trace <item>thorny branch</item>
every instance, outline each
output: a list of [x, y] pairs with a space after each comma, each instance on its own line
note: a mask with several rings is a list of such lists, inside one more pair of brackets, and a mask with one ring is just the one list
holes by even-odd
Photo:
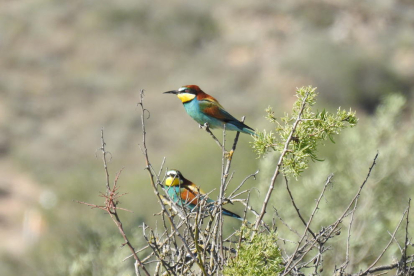
[[135, 266], [136, 275], [140, 275], [138, 266], [143, 270], [146, 275], [150, 275], [148, 271], [138, 256], [124, 231], [123, 226], [118, 214], [117, 210], [119, 209], [126, 210], [121, 208], [117, 207], [118, 202], [117, 199], [123, 195], [119, 195], [117, 191], [118, 189], [117, 183], [122, 170], [116, 175], [112, 188], [110, 188], [109, 181], [109, 175], [106, 158], [106, 153], [105, 146], [106, 144], [104, 140], [103, 129], [101, 131], [101, 148], [103, 155], [104, 168], [106, 177], [106, 186], [107, 190], [105, 195], [101, 196], [105, 198], [105, 206], [100, 206], [92, 204], [81, 202], [77, 202], [83, 204], [93, 207], [91, 208], [98, 208], [107, 212], [110, 216], [113, 221], [117, 226], [124, 240], [123, 246], [126, 244], [131, 251], [133, 256], [136, 261]]
[[102, 127], [101, 132], [101, 146], [100, 150], [102, 151], [102, 156], [104, 167], [106, 178], [106, 195], [109, 195], [111, 189], [110, 186], [109, 176], [107, 164], [107, 154], [111, 154], [105, 150], [105, 146], [106, 144], [104, 140], [104, 132]]

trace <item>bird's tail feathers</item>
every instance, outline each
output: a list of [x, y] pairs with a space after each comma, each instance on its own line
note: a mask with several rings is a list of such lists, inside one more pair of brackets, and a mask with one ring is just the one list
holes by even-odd
[[241, 122], [237, 120], [234, 120], [227, 123], [234, 126], [234, 128], [230, 130], [232, 130], [239, 131], [248, 134], [252, 135], [257, 136], [257, 135], [254, 130], [254, 129], [248, 126], [242, 122]]
[[224, 215], [226, 215], [237, 219], [243, 221], [243, 218], [236, 214], [223, 208], [222, 210]]
[[257, 136], [257, 135], [254, 130], [253, 130], [249, 128], [244, 127], [243, 129], [243, 133], [244, 132], [248, 134], [255, 136]]

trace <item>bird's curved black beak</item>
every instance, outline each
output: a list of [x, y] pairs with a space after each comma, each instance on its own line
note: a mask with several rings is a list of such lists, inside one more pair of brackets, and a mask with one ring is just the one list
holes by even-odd
[[163, 92], [163, 94], [176, 94], [180, 93], [176, 90], [172, 90], [172, 91]]

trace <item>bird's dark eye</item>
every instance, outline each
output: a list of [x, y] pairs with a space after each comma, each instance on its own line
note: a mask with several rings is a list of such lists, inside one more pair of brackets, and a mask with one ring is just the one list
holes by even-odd
[[181, 87], [178, 89], [178, 93], [193, 93], [193, 92], [190, 88], [186, 87]]
[[183, 93], [188, 92], [188, 88], [186, 87], [180, 87], [178, 90], [179, 93]]

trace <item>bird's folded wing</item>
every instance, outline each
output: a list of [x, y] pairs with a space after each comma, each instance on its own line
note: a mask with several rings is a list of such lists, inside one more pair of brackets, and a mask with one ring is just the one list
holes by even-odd
[[199, 198], [198, 193], [193, 191], [194, 190], [188, 189], [190, 188], [186, 186], [181, 189], [181, 191], [180, 196], [183, 201], [187, 203], [194, 204], [192, 205], [197, 205], [199, 201]]
[[192, 185], [186, 185], [182, 188], [180, 196], [181, 196], [181, 199], [192, 204], [197, 205], [199, 202], [207, 197], [207, 199], [206, 199], [208, 203], [213, 202], [213, 200], [209, 199], [204, 191], [200, 188], [194, 184], [190, 184]]
[[205, 113], [205, 114], [221, 120], [225, 122], [234, 121], [239, 121], [235, 118], [225, 110], [224, 109], [216, 100], [208, 98], [205, 99], [201, 100], [200, 99], [199, 104], [200, 110]]

